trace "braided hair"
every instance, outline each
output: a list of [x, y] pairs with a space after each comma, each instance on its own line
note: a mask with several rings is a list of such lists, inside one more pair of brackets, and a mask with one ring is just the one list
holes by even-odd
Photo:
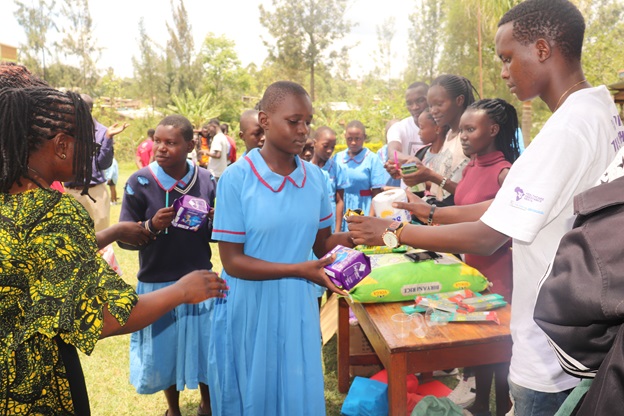
[[517, 132], [519, 123], [515, 107], [502, 99], [498, 98], [494, 99], [483, 99], [475, 102], [467, 108], [471, 110], [479, 110], [484, 111], [490, 120], [499, 126], [499, 131], [495, 139], [495, 145], [496, 149], [502, 152], [506, 160], [513, 164], [516, 161], [520, 154]]
[[73, 168], [76, 181], [85, 185], [81, 194], [87, 195], [92, 173], [92, 161], [95, 148], [94, 125], [88, 106], [78, 95], [72, 92], [63, 92], [47, 87], [31, 87], [27, 88], [5, 88], [0, 90], [0, 192], [8, 193], [14, 183], [21, 185], [20, 177], [30, 178], [28, 171], [28, 162], [30, 155], [38, 150], [46, 140], [52, 139], [59, 133], [67, 134], [75, 138]]
[[30, 72], [25, 66], [9, 62], [0, 62], [0, 88], [20, 88], [40, 86], [48, 86], [47, 83]]
[[438, 76], [431, 84], [430, 87], [438, 85], [444, 88], [449, 96], [454, 99], [460, 96], [464, 96], [463, 107], [464, 110], [475, 101], [475, 97], [474, 93], [479, 94], [468, 79], [462, 76], [447, 74]]

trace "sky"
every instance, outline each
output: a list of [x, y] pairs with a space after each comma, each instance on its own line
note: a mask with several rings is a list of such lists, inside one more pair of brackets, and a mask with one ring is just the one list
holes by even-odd
[[[172, 22], [170, 0], [89, 0], [90, 11], [95, 25], [95, 35], [99, 45], [103, 50], [97, 66], [102, 69], [112, 67], [116, 75], [122, 77], [131, 77], [133, 72], [131, 58], [138, 55], [138, 22], [142, 16], [145, 21], [148, 35], [159, 44], [164, 46], [168, 37], [166, 27], [166, 22]], [[207, 33], [211, 32], [217, 35], [224, 35], [235, 42], [238, 56], [244, 66], [253, 62], [260, 66], [266, 57], [266, 50], [261, 39], [270, 39], [267, 30], [260, 24], [258, 5], [262, 3], [270, 10], [272, 2], [268, 0], [184, 0], [192, 28], [196, 49], [200, 46]], [[359, 77], [375, 67], [373, 56], [378, 47], [376, 27], [390, 17], [394, 17], [396, 30], [392, 45], [395, 63], [392, 67], [392, 76], [398, 76], [405, 67], [407, 52], [408, 15], [412, 13], [417, 0], [350, 0], [346, 17], [352, 24], [350, 33], [342, 42], [353, 46], [350, 52], [352, 66], [350, 70], [353, 77]], [[25, 42], [24, 31], [14, 18], [15, 5], [13, 0], [0, 0], [0, 43], [17, 46]], [[37, 0], [23, 0], [26, 4]], [[56, 0], [58, 5], [63, 0]]]

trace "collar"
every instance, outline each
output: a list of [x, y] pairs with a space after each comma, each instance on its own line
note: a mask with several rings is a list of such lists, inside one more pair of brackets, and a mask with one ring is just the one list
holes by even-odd
[[357, 164], [361, 164], [368, 155], [371, 152], [365, 146], [356, 156], [352, 157], [349, 156], [348, 149], [344, 150], [343, 163], [347, 164], [350, 160], [351, 161], [355, 162]]
[[327, 172], [331, 173], [335, 166], [335, 162], [334, 157], [330, 157], [326, 162], [324, 166], [321, 169]]
[[477, 156], [472, 160], [476, 166], [483, 167], [490, 166], [505, 160], [503, 153], [500, 151], [495, 151], [481, 156]]
[[156, 161], [149, 164], [149, 169], [152, 175], [160, 187], [167, 192], [172, 191], [175, 187], [178, 192], [185, 194], [185, 189], [190, 189], [197, 179], [197, 174], [198, 170], [192, 161], [187, 160], [189, 170], [185, 176], [181, 179], [177, 180], [168, 175], [158, 164]]
[[259, 151], [257, 148], [251, 150], [244, 158], [250, 166], [257, 179], [265, 186], [275, 193], [281, 192], [287, 181], [291, 182], [296, 188], [303, 188], [307, 178], [305, 163], [300, 159], [298, 155], [294, 157], [297, 165], [294, 171], [285, 177], [274, 172], [269, 168]]

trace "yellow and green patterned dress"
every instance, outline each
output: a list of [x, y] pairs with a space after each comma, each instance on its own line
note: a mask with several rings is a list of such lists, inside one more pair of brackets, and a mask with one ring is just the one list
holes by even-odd
[[67, 375], [54, 337], [58, 337], [89, 355], [99, 339], [103, 325], [102, 309], [106, 303], [110, 312], [123, 326], [138, 299], [134, 290], [119, 277], [98, 254], [93, 224], [86, 211], [73, 197], [48, 189], [36, 189], [13, 195], [0, 193], [0, 415], [70, 415], [74, 413]]

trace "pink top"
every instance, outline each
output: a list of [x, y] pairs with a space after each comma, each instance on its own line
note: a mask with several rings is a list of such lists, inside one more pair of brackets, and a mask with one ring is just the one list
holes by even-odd
[[[502, 152], [496, 151], [483, 156], [478, 156], [470, 161], [464, 170], [462, 180], [458, 183], [454, 197], [455, 205], [465, 205], [477, 203], [493, 199], [500, 188], [498, 177], [502, 170], [511, 167], [511, 163], [505, 160]], [[480, 271], [487, 279], [493, 283], [492, 292], [503, 295], [506, 301], [510, 302], [513, 285], [512, 278], [512, 262], [511, 239], [490, 256], [481, 256], [469, 254], [465, 254], [465, 262]]]
[[153, 140], [148, 138], [142, 142], [137, 148], [136, 155], [140, 157], [142, 167], [149, 165], [153, 152]]

